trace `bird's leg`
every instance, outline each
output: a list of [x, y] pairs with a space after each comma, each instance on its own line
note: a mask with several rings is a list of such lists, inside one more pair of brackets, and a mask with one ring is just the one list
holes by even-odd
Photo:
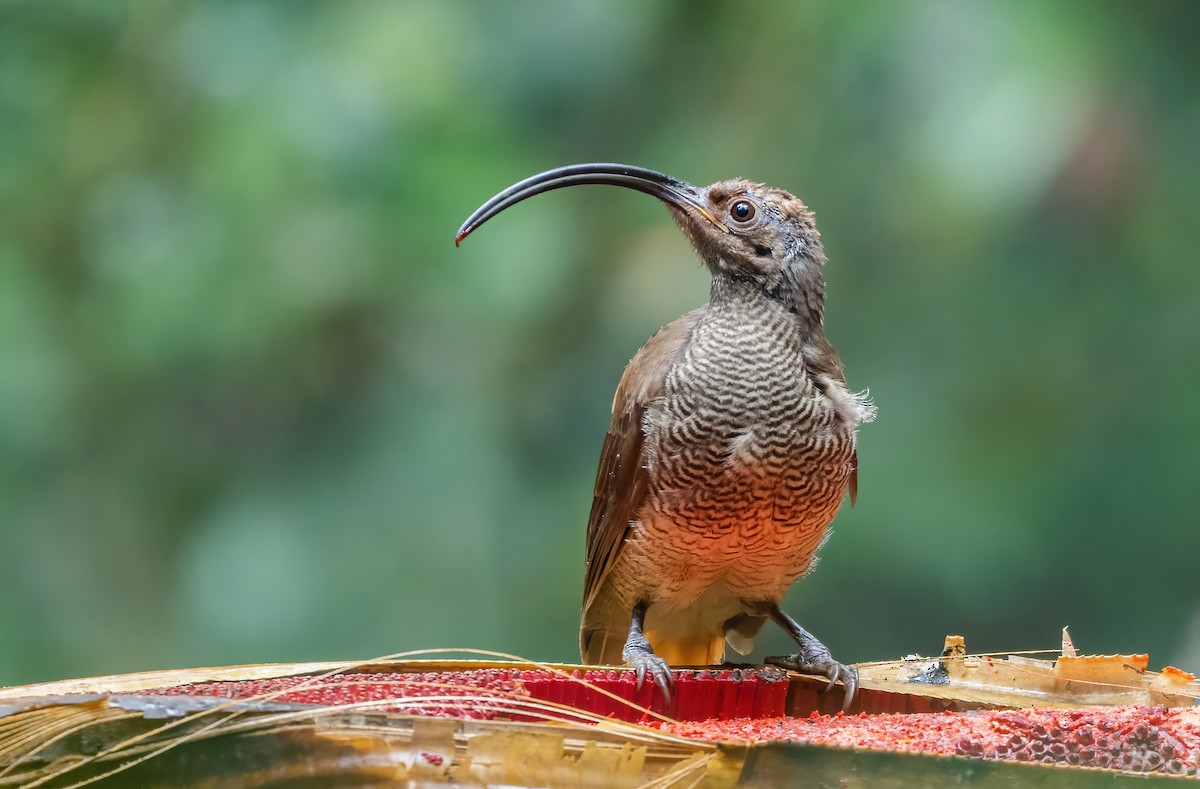
[[670, 699], [672, 682], [672, 676], [665, 660], [654, 654], [650, 644], [643, 634], [644, 621], [648, 605], [643, 601], [636, 604], [633, 609], [630, 630], [622, 652], [622, 656], [626, 664], [636, 670], [637, 686], [640, 689], [648, 672], [662, 693], [665, 701]]
[[802, 673], [823, 675], [829, 679], [831, 686], [840, 679], [844, 685], [845, 692], [843, 710], [848, 710], [858, 689], [859, 677], [857, 668], [834, 661], [829, 651], [818, 639], [802, 627], [792, 618], [780, 609], [777, 603], [771, 603], [767, 609], [770, 618], [789, 634], [799, 645], [799, 651], [792, 655], [766, 658], [766, 663]]

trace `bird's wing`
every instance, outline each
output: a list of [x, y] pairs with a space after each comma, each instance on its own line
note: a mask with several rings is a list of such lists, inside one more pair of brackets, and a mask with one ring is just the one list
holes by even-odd
[[[875, 408], [866, 397], [865, 393], [855, 394], [848, 389], [844, 366], [832, 345], [823, 335], [819, 335], [807, 344], [804, 351], [805, 366], [816, 383], [835, 404], [838, 410], [853, 429], [861, 422], [873, 420]], [[857, 500], [858, 472], [857, 449], [851, 455], [851, 471], [846, 485], [852, 507]]]
[[635, 355], [626, 368], [614, 397], [611, 424], [603, 444], [595, 485], [594, 497], [586, 535], [586, 569], [583, 600], [584, 612], [590, 607], [621, 552], [633, 521], [647, 498], [648, 481], [643, 456], [643, 417], [647, 407], [662, 391], [666, 375], [706, 307], [702, 307], [683, 316], [660, 330]]

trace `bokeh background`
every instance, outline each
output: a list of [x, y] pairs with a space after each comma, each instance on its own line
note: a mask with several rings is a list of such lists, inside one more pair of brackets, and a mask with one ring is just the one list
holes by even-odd
[[[68, 2], [40, 0], [0, 4], [0, 685], [160, 667], [361, 657], [434, 646], [486, 647], [553, 661], [575, 659], [584, 529], [612, 392], [625, 362], [654, 330], [707, 298], [707, 278], [663, 208], [642, 194], [596, 187], [555, 192], [511, 209], [455, 250], [451, 237], [465, 215], [503, 186], [551, 166], [588, 160], [636, 162], [702, 184], [739, 174], [794, 190], [815, 209], [829, 252], [827, 327], [857, 388], [871, 388], [880, 417], [862, 430], [860, 503], [843, 511], [817, 571], [794, 588], [787, 606], [846, 662], [936, 652], [949, 631], [978, 651], [1054, 647], [1064, 624], [1086, 652], [1150, 651], [1152, 664], [1200, 669], [1200, 255], [1200, 47], [1200, 3], [893, 0], [769, 3], [663, 2]], [[786, 650], [782, 634], [770, 633], [758, 655]]]

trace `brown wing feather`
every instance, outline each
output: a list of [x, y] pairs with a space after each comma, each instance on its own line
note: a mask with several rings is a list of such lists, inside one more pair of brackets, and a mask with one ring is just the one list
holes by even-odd
[[705, 308], [699, 308], [670, 323], [648, 340], [626, 367], [614, 398], [611, 423], [602, 448], [586, 539], [586, 569], [583, 600], [584, 613], [591, 606], [624, 546], [631, 524], [646, 499], [648, 482], [643, 457], [643, 416], [649, 403], [661, 393], [666, 375]]

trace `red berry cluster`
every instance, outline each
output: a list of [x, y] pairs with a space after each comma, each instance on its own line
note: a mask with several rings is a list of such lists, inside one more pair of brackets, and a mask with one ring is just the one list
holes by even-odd
[[[521, 686], [521, 672], [505, 669], [478, 669], [480, 670], [415, 673], [349, 673], [323, 677], [295, 676], [243, 681], [218, 681], [139, 691], [144, 694], [180, 696], [204, 696], [233, 699], [259, 700], [284, 704], [291, 703], [331, 706], [370, 703], [373, 710], [432, 716], [489, 719], [505, 714], [508, 704], [517, 702], [528, 695]], [[440, 699], [426, 705], [413, 702], [428, 697]], [[398, 701], [394, 706], [385, 703], [393, 700]]]
[[[1078, 713], [1066, 712], [1056, 716], [1012, 712], [996, 716], [991, 733], [973, 733], [960, 739], [955, 750], [956, 755], [971, 757], [1098, 767], [1134, 772], [1158, 772], [1181, 775], [1197, 773], [1196, 759], [1181, 741], [1163, 727], [1168, 718], [1167, 707], [1145, 709], [1139, 720], [1100, 719]], [[996, 735], [1003, 738], [996, 742]]]

